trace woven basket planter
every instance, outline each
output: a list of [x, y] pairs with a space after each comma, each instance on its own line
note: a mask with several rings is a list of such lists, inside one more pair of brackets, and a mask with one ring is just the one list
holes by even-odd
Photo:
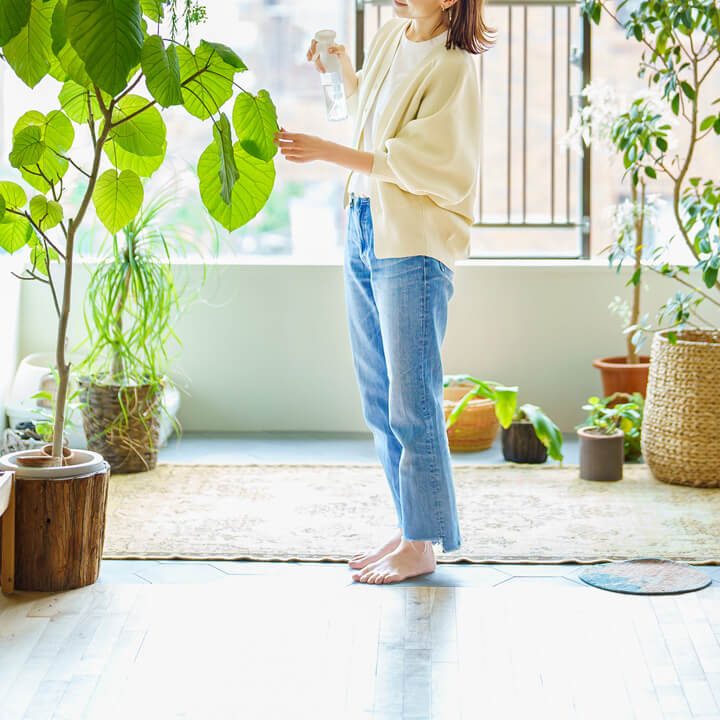
[[[113, 474], [141, 472], [153, 469], [157, 463], [160, 422], [160, 412], [159, 401], [162, 390], [150, 385], [127, 386], [96, 384], [82, 378], [79, 384], [83, 391], [81, 396], [86, 405], [82, 408], [84, 428], [89, 449], [101, 454], [110, 465]], [[126, 418], [120, 403], [119, 394], [127, 414]]]
[[[470, 400], [463, 410], [454, 424], [447, 432], [450, 451], [471, 452], [485, 450], [491, 447], [497, 435], [500, 426], [495, 413], [495, 402], [486, 398], [477, 397]], [[444, 414], [446, 420], [459, 401], [467, 392], [476, 386], [471, 383], [455, 383], [444, 388]]]
[[720, 404], [720, 329], [688, 329], [677, 331], [677, 343], [672, 346], [666, 336], [668, 331], [657, 332], [653, 339], [650, 368], [641, 437], [641, 448], [643, 457], [655, 478], [663, 482], [698, 487], [720, 487], [720, 425], [718, 421]]

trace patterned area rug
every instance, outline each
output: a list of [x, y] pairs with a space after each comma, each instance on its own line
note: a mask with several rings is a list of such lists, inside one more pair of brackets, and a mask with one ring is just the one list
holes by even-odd
[[[395, 530], [395, 513], [381, 464], [325, 465], [282, 464], [198, 465], [163, 463], [150, 472], [111, 476], [103, 558], [168, 559], [347, 560], [352, 554], [378, 544]], [[580, 480], [577, 465], [453, 465], [453, 470], [462, 539], [461, 549], [445, 554], [435, 545], [438, 562], [584, 563], [654, 557], [704, 564], [720, 564], [720, 490], [670, 485], [655, 480], [646, 465], [626, 464], [623, 479], [612, 484]]]

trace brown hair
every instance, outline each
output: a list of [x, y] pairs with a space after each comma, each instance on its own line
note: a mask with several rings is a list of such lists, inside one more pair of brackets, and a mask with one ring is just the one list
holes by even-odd
[[457, 0], [443, 12], [447, 15], [449, 21], [448, 38], [446, 45], [447, 49], [458, 47], [472, 54], [479, 54], [485, 52], [494, 44], [494, 39], [490, 36], [496, 33], [496, 29], [488, 27], [483, 20], [483, 7], [486, 0]]

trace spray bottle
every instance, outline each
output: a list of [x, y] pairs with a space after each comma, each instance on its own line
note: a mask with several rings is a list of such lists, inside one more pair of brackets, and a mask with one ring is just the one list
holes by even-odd
[[317, 43], [314, 59], [319, 55], [322, 64], [326, 70], [321, 75], [321, 83], [323, 88], [326, 106], [327, 118], [331, 121], [338, 121], [346, 119], [348, 115], [342, 72], [339, 59], [336, 55], [328, 53], [328, 49], [335, 44], [336, 31], [332, 30], [321, 30], [314, 35]]

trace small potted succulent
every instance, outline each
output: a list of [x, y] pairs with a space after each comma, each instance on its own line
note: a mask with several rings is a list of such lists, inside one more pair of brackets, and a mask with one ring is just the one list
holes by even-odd
[[[576, 427], [579, 440], [580, 465], [579, 470], [581, 479], [604, 481], [614, 481], [622, 479], [626, 445], [632, 448], [642, 420], [642, 409], [636, 400], [638, 393], [632, 395], [630, 401], [615, 404], [619, 398], [614, 394], [601, 401], [597, 396], [591, 396], [582, 408], [590, 412], [588, 419]], [[629, 437], [626, 443], [626, 431]]]
[[[445, 376], [444, 385], [446, 389], [458, 386], [464, 391], [458, 401], [446, 400], [446, 425], [451, 450], [455, 449], [452, 442], [454, 429], [473, 402], [483, 401], [494, 414], [493, 420], [495, 427], [502, 426], [502, 442], [503, 456], [507, 461], [523, 463], [544, 463], [548, 455], [562, 463], [562, 436], [556, 425], [538, 406], [528, 403], [517, 408], [517, 399], [518, 387], [501, 385], [495, 381], [482, 381], [467, 375]], [[494, 435], [487, 447], [493, 443]]]

